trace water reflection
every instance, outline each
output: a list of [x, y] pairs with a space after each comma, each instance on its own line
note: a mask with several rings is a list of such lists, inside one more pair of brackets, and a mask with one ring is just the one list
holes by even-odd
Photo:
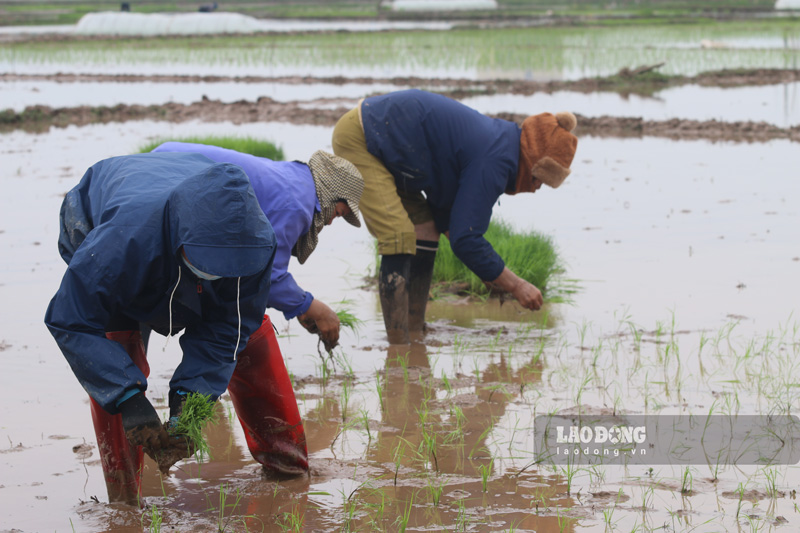
[[666, 120], [677, 118], [703, 121], [716, 120], [725, 122], [746, 121], [763, 121], [782, 127], [790, 127], [800, 124], [800, 81], [775, 85], [726, 88], [687, 85], [663, 90], [650, 97], [609, 93], [583, 93], [564, 91], [549, 94], [476, 96], [461, 101], [483, 113], [497, 113], [506, 112], [531, 114], [542, 111], [553, 112], [564, 109], [587, 116], [601, 116], [640, 117], [646, 120]]

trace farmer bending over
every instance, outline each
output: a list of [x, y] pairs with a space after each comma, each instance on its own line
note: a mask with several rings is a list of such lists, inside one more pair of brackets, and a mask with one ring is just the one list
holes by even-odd
[[409, 332], [416, 337], [423, 332], [425, 310], [440, 233], [448, 235], [454, 254], [482, 280], [492, 287], [511, 293], [524, 308], [538, 310], [543, 302], [540, 290], [510, 271], [485, 238], [494, 204], [502, 194], [534, 193], [544, 184], [557, 189], [569, 175], [578, 140], [571, 132], [577, 124], [573, 113], [543, 114], [528, 117], [520, 127], [511, 122], [488, 117], [450, 98], [418, 90], [407, 90], [367, 98], [341, 118], [334, 129], [332, 142], [334, 153], [354, 163], [366, 182], [360, 206], [368, 229], [377, 239], [381, 263], [379, 278], [379, 293], [388, 339], [391, 344], [409, 343]]
[[[242, 168], [249, 178], [261, 207], [276, 233], [277, 250], [273, 266], [268, 306], [282, 312], [286, 320], [296, 318], [309, 332], [318, 333], [328, 349], [333, 347], [338, 343], [340, 324], [337, 315], [330, 307], [299, 286], [288, 269], [291, 256], [296, 256], [300, 264], [304, 264], [317, 245], [319, 233], [337, 217], [341, 217], [355, 227], [360, 227], [358, 206], [364, 186], [362, 177], [354, 166], [346, 160], [323, 151], [314, 152], [308, 163], [276, 161], [214, 146], [188, 143], [168, 142], [156, 147], [152, 152], [190, 152], [199, 153], [214, 161], [235, 164]], [[283, 360], [279, 353], [273, 355]]]
[[[226, 391], [232, 376], [242, 372], [243, 350], [260, 326], [269, 295], [270, 275], [276, 248], [275, 235], [242, 168], [228, 164], [218, 164], [198, 154], [143, 154], [106, 159], [89, 168], [78, 185], [67, 194], [62, 205], [59, 250], [68, 266], [60, 287], [47, 309], [45, 321], [79, 381], [91, 398], [91, 408], [110, 501], [139, 501], [143, 449], [157, 461], [160, 452], [178, 446], [169, 434], [145, 394], [149, 370], [144, 345], [151, 329], [168, 336], [184, 330], [180, 340], [183, 356], [170, 381], [170, 412], [177, 417], [186, 393], [199, 392], [215, 400]], [[278, 470], [295, 473], [307, 470], [305, 443], [292, 440], [291, 435], [274, 445], [272, 465]]]

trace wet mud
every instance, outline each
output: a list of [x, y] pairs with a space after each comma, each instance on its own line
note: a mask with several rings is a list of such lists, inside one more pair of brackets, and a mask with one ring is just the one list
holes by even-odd
[[224, 82], [247, 83], [275, 83], [304, 85], [315, 84], [359, 84], [363, 85], [382, 84], [421, 88], [437, 88], [441, 91], [445, 90], [455, 98], [468, 95], [493, 94], [501, 93], [527, 95], [542, 92], [574, 91], [579, 92], [613, 91], [617, 92], [648, 93], [655, 87], [659, 89], [689, 84], [711, 87], [731, 87], [769, 85], [800, 81], [800, 70], [788, 69], [744, 69], [712, 71], [692, 76], [661, 76], [653, 74], [652, 66], [633, 69], [624, 69], [614, 76], [582, 79], [571, 81], [551, 81], [543, 82], [519, 80], [479, 80], [451, 78], [393, 77], [382, 78], [357, 76], [352, 77], [340, 76], [325, 77], [305, 76], [229, 76], [102, 74], [61, 73], [49, 74], [28, 74], [0, 73], [0, 82], [47, 80], [63, 83], [86, 82], [119, 82], [134, 83], [149, 82], [172, 83], [215, 83]]
[[[81, 126], [91, 124], [145, 120], [166, 121], [176, 123], [191, 121], [246, 123], [275, 122], [332, 127], [356, 102], [337, 108], [309, 109], [307, 103], [295, 102], [278, 102], [267, 97], [261, 97], [255, 102], [241, 101], [230, 103], [207, 99], [187, 105], [175, 103], [147, 106], [122, 104], [111, 107], [93, 107], [53, 108], [46, 106], [31, 106], [19, 113], [8, 110], [0, 113], [0, 132], [19, 129], [32, 132], [45, 131], [51, 127]], [[800, 142], [800, 125], [784, 128], [765, 122], [746, 121], [728, 122], [713, 120], [700, 121], [677, 118], [663, 121], [649, 120], [633, 117], [615, 117], [611, 116], [589, 117], [577, 114], [578, 122], [575, 134], [599, 137], [626, 138], [659, 137], [672, 139], [753, 142], [763, 142], [779, 139]], [[521, 124], [527, 115], [499, 113], [493, 116]]]
[[[231, 81], [239, 83], [326, 84], [393, 84], [399, 87], [418, 87], [443, 93], [456, 99], [484, 95], [508, 94], [529, 95], [539, 92], [549, 93], [566, 90], [588, 93], [603, 91], [644, 94], [657, 90], [689, 84], [711, 87], [732, 87], [769, 85], [800, 81], [800, 70], [761, 69], [757, 70], [724, 70], [693, 76], [653, 76], [649, 69], [622, 70], [617, 76], [569, 81], [538, 82], [505, 80], [478, 81], [465, 79], [396, 77], [392, 78], [336, 77], [257, 77], [102, 75], [76, 74], [29, 75], [7, 74], [0, 75], [0, 82], [47, 80], [62, 83], [85, 82], [150, 82], [209, 83]], [[320, 98], [310, 102], [300, 101], [280, 102], [264, 96], [254, 101], [223, 102], [204, 97], [199, 101], [188, 104], [90, 106], [68, 107], [30, 106], [19, 112], [11, 110], [0, 111], [0, 131], [22, 130], [36, 132], [44, 131], [51, 126], [59, 127], [140, 120], [156, 120], [177, 123], [194, 120], [213, 122], [229, 121], [235, 124], [262, 122], [282, 122], [300, 125], [333, 126], [341, 116], [355, 105], [356, 100]], [[800, 126], [782, 127], [762, 121], [733, 121], [676, 119], [664, 120], [646, 120], [640, 117], [590, 116], [578, 115], [579, 126], [575, 133], [600, 137], [634, 138], [648, 136], [675, 139], [750, 142], [764, 142], [777, 139], [800, 140]], [[521, 124], [527, 115], [508, 113], [492, 115]]]
[[[149, 450], [145, 450], [148, 455], [155, 461], [161, 474], [167, 476], [171, 468], [179, 462], [192, 456], [194, 452], [189, 445], [187, 439], [180, 437], [171, 437], [167, 446], [154, 451]], [[164, 423], [164, 430], [169, 431], [170, 425], [168, 421]]]

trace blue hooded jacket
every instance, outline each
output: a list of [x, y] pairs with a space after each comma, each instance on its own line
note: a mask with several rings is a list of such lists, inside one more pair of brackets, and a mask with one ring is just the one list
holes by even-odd
[[283, 312], [285, 318], [289, 320], [306, 312], [309, 308], [314, 296], [300, 287], [288, 270], [292, 249], [300, 237], [309, 232], [315, 212], [321, 211], [312, 174], [307, 164], [295, 161], [276, 161], [215, 146], [191, 143], [167, 142], [155, 148], [152, 152], [188, 152], [199, 153], [214, 161], [235, 164], [242, 168], [249, 178], [260, 206], [270, 222], [276, 235], [277, 249], [271, 276], [271, 285], [268, 306]]
[[[165, 335], [185, 330], [180, 340], [184, 356], [170, 383], [170, 389], [209, 394], [216, 400], [226, 389], [236, 363], [236, 351], [244, 348], [250, 335], [260, 327], [269, 292], [271, 268], [277, 246], [273, 230], [259, 206], [246, 174], [236, 165], [218, 164], [198, 154], [143, 154], [106, 159], [89, 168], [78, 185], [67, 194], [62, 205], [59, 250], [68, 266], [61, 285], [46, 311], [45, 322], [86, 392], [111, 414], [118, 412], [116, 403], [131, 390], [147, 390], [147, 381], [120, 344], [105, 338], [106, 325], [120, 317], [142, 323]], [[181, 246], [191, 264], [202, 272], [223, 277], [213, 281], [203, 280], [192, 274], [180, 257]]]
[[423, 192], [432, 211], [437, 229], [441, 232], [449, 231], [450, 244], [456, 256], [483, 281], [495, 280], [503, 272], [504, 262], [484, 237], [488, 228], [494, 204], [505, 191], [514, 189], [519, 163], [520, 128], [512, 122], [488, 117], [448, 97], [414, 89], [366, 98], [360, 106], [367, 148], [370, 153], [381, 160], [394, 177], [398, 189], [411, 192]]

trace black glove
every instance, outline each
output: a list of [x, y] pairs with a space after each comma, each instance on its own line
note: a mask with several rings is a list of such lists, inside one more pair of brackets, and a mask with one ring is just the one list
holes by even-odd
[[177, 419], [180, 415], [183, 409], [184, 404], [188, 393], [184, 391], [174, 390], [170, 390], [168, 397], [170, 413], [170, 420]]
[[150, 454], [168, 445], [169, 437], [156, 411], [143, 392], [139, 392], [118, 406], [122, 419], [123, 427], [128, 440], [134, 445], [141, 445]]

